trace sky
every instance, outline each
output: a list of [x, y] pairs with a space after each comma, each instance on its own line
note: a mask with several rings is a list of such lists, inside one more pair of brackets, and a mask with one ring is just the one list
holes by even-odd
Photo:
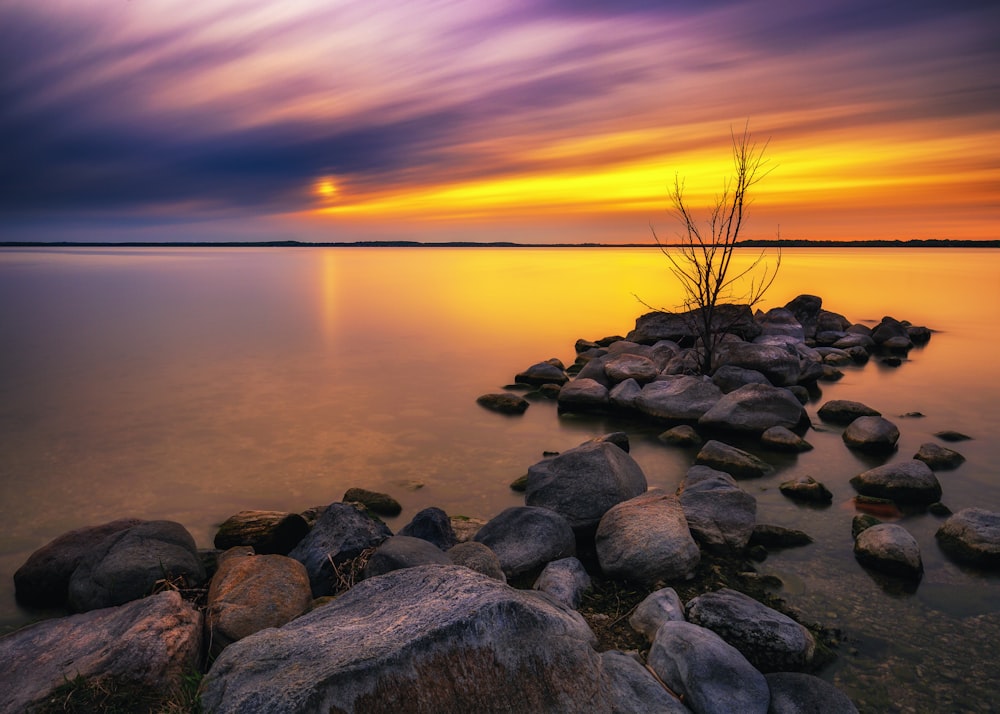
[[667, 189], [680, 178], [690, 207], [707, 210], [732, 172], [731, 139], [747, 127], [768, 161], [741, 237], [760, 239], [999, 239], [1000, 218], [1000, 4], [992, 1], [750, 0], [503, 0], [0, 0], [0, 240], [158, 241], [219, 240], [437, 240], [640, 243], [676, 235]]

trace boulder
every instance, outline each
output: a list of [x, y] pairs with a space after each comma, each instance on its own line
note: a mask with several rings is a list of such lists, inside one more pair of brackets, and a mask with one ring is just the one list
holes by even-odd
[[532, 592], [516, 590], [466, 568], [438, 565], [404, 569], [362, 582], [333, 601], [276, 630], [261, 631], [228, 647], [213, 665], [200, 686], [203, 709], [220, 714], [277, 714], [308, 711], [379, 712], [419, 711], [456, 712], [563, 711], [610, 711], [609, 689], [593, 634], [580, 615]]
[[525, 500], [526, 505], [544, 507], [562, 515], [574, 530], [586, 530], [595, 528], [607, 510], [616, 504], [645, 492], [648, 485], [643, 471], [631, 456], [619, 447], [606, 441], [591, 441], [566, 451], [557, 456], [537, 463], [529, 468]]
[[767, 714], [858, 714], [858, 710], [847, 696], [833, 685], [813, 675], [797, 672], [777, 672], [764, 675], [770, 691], [770, 707]]
[[746, 546], [753, 531], [756, 519], [756, 500], [740, 488], [729, 474], [704, 466], [694, 466], [689, 469], [679, 488], [679, 500], [693, 537], [707, 549], [718, 552], [741, 552]]
[[810, 632], [800, 623], [740, 592], [728, 588], [700, 595], [686, 604], [687, 621], [711, 630], [742, 653], [751, 664], [762, 672], [797, 671], [809, 666], [815, 652], [815, 641]]
[[67, 617], [45, 620], [23, 628], [0, 638], [0, 712], [22, 712], [36, 710], [46, 705], [46, 711], [63, 711], [63, 700], [53, 701], [52, 693], [71, 680], [105, 690], [122, 690], [123, 701], [115, 701], [116, 711], [134, 711], [145, 704], [152, 711], [159, 711], [156, 705], [165, 701], [199, 665], [203, 627], [201, 613], [174, 591], [166, 591], [119, 607], [105, 608]]
[[345, 503], [360, 503], [373, 513], [384, 516], [396, 516], [402, 511], [402, 507], [397, 500], [387, 494], [359, 488], [351, 488], [346, 491], [342, 500]]
[[773, 467], [757, 457], [745, 451], [716, 440], [708, 440], [696, 456], [696, 463], [726, 472], [736, 478], [755, 478], [767, 475], [773, 471]]
[[790, 429], [800, 428], [808, 423], [808, 417], [802, 404], [789, 390], [761, 384], [748, 384], [721, 397], [718, 402], [703, 414], [698, 421], [700, 426], [708, 428], [741, 433], [760, 434], [772, 427], [781, 426]]
[[723, 397], [719, 388], [705, 378], [686, 375], [672, 375], [650, 383], [644, 386], [636, 401], [637, 410], [650, 417], [670, 422], [695, 422]]
[[507, 578], [511, 578], [540, 571], [548, 562], [576, 555], [576, 540], [569, 522], [557, 512], [548, 508], [525, 506], [507, 508], [484, 525], [477, 533], [474, 540], [487, 546], [495, 553]]
[[373, 549], [392, 534], [388, 527], [380, 520], [367, 512], [364, 508], [345, 503], [332, 503], [322, 512], [308, 535], [288, 555], [301, 562], [308, 572], [313, 596], [318, 597], [335, 593], [338, 583], [337, 570], [339, 566], [362, 555], [366, 551]]
[[854, 544], [854, 553], [857, 560], [863, 565], [887, 574], [917, 580], [923, 575], [923, 567], [918, 543], [908, 531], [900, 525], [891, 523], [881, 523], [864, 529], [858, 535]]
[[765, 447], [772, 450], [793, 453], [799, 453], [813, 449], [812, 445], [786, 427], [782, 426], [774, 426], [764, 431], [761, 436], [761, 444]]
[[660, 626], [667, 621], [685, 621], [684, 608], [675, 590], [669, 587], [665, 587], [651, 593], [638, 604], [629, 619], [629, 623], [633, 630], [643, 635], [649, 642], [653, 641]]
[[869, 514], [858, 514], [853, 517], [852, 522], [852, 538], [856, 539], [860, 533], [866, 529], [881, 523], [879, 519], [873, 515]]
[[146, 521], [107, 537], [82, 559], [70, 578], [67, 603], [72, 611], [81, 612], [119, 605], [151, 594], [158, 584], [179, 583], [189, 587], [201, 585], [206, 575], [193, 538], [181, 524], [171, 521]]
[[877, 326], [871, 331], [871, 337], [877, 345], [882, 346], [887, 342], [891, 340], [904, 340], [912, 346], [906, 326], [899, 321], [886, 315]]
[[577, 372], [574, 382], [586, 379], [594, 381], [608, 389], [613, 386], [604, 369], [604, 364], [610, 359], [609, 355], [605, 354], [601, 356], [596, 356], [585, 363], [581, 367]]
[[779, 487], [780, 493], [793, 500], [811, 503], [827, 504], [832, 502], [833, 495], [824, 485], [808, 475], [803, 475], [782, 483]]
[[949, 517], [937, 532], [936, 537], [940, 548], [950, 557], [959, 562], [990, 570], [1000, 569], [1000, 513], [978, 508], [966, 508]]
[[888, 499], [901, 503], [929, 504], [939, 501], [942, 493], [941, 487], [933, 472], [925, 463], [915, 460], [909, 460], [887, 464], [866, 471], [852, 478], [850, 484], [862, 495]]
[[791, 309], [780, 308], [773, 308], [766, 313], [757, 316], [757, 321], [761, 328], [763, 335], [780, 335], [790, 337], [800, 342], [804, 342], [806, 337], [804, 329]]
[[671, 693], [632, 655], [616, 650], [611, 650], [601, 653], [602, 664], [609, 681], [612, 706], [609, 714], [635, 714], [640, 711], [644, 714], [690, 714], [690, 710], [676, 697]]
[[803, 327], [803, 333], [806, 338], [814, 337], [816, 332], [817, 319], [821, 309], [822, 303], [822, 297], [804, 294], [798, 296], [784, 306], [793, 315], [795, 319]]
[[664, 623], [657, 632], [647, 659], [648, 664], [662, 681], [674, 692], [678, 694], [689, 708], [698, 714], [767, 714], [769, 703], [769, 691], [764, 675], [754, 668], [740, 652], [709, 629], [688, 622], [670, 621]]
[[497, 555], [487, 545], [474, 541], [466, 541], [458, 544], [449, 549], [446, 553], [453, 564], [466, 567], [500, 581], [506, 583], [506, 578]]
[[545, 384], [556, 384], [560, 385], [564, 384], [568, 381], [568, 377], [563, 369], [555, 364], [547, 361], [534, 364], [515, 376], [516, 383], [538, 386]]
[[635, 409], [642, 388], [635, 379], [628, 379], [615, 385], [609, 392], [609, 400], [610, 404], [613, 408], [625, 411], [631, 411]]
[[[691, 343], [699, 338], [701, 334], [698, 327], [702, 312], [696, 309], [687, 312], [679, 313], [656, 311], [645, 314], [636, 319], [635, 327], [625, 338], [631, 342], [652, 345], [660, 341], [668, 341], [680, 344]], [[734, 334], [745, 340], [750, 340], [760, 334], [760, 328], [755, 321], [751, 308], [745, 305], [720, 304], [715, 307], [711, 324], [713, 332], [722, 332]]]
[[481, 407], [504, 414], [510, 414], [515, 415], [522, 414], [527, 410], [530, 405], [528, 401], [519, 395], [507, 392], [501, 393], [490, 393], [479, 396], [476, 401]]
[[841, 337], [851, 326], [851, 322], [841, 314], [826, 310], [821, 310], [817, 313], [816, 322], [816, 332], [817, 338], [822, 333], [840, 333]]
[[758, 545], [768, 548], [778, 548], [797, 547], [807, 545], [813, 542], [813, 538], [803, 531], [770, 524], [756, 524], [749, 540], [749, 545]]
[[658, 367], [651, 359], [635, 354], [621, 354], [610, 359], [604, 363], [605, 372], [611, 382], [616, 384], [625, 380], [633, 379], [642, 384], [650, 382], [658, 375]]
[[922, 443], [913, 458], [921, 461], [925, 463], [934, 471], [955, 469], [965, 461], [965, 457], [958, 452], [939, 445], [932, 442]]
[[958, 442], [972, 439], [972, 437], [960, 432], [952, 430], [947, 430], [943, 431], [935, 432], [934, 436], [946, 442]]
[[720, 389], [723, 394], [727, 394], [747, 384], [763, 384], [770, 385], [769, 380], [759, 371], [744, 368], [733, 365], [724, 365], [715, 370], [712, 376], [712, 382]]
[[798, 383], [800, 379], [800, 361], [797, 354], [781, 346], [743, 342], [725, 342], [715, 351], [713, 367], [718, 368], [724, 365], [730, 365], [761, 372], [774, 386], [786, 386]]
[[866, 416], [881, 416], [880, 412], [860, 402], [848, 400], [830, 400], [823, 404], [817, 411], [819, 418], [827, 422], [846, 426], [859, 417]]
[[533, 585], [533, 589], [543, 592], [558, 601], [573, 609], [579, 609], [584, 593], [592, 587], [591, 579], [581, 562], [575, 556], [554, 561], [547, 564]]
[[67, 601], [70, 578], [84, 557], [93, 551], [107, 538], [142, 523], [140, 519], [120, 519], [108, 523], [75, 529], [64, 533], [32, 553], [27, 560], [14, 574], [15, 596], [20, 604], [31, 607], [64, 607]]
[[300, 514], [275, 511], [255, 510], [245, 510], [233, 515], [221, 524], [214, 538], [214, 547], [222, 551], [241, 546], [252, 548], [254, 552], [261, 555], [272, 554], [285, 555], [301, 541], [309, 531], [309, 525]]
[[375, 577], [395, 570], [430, 564], [451, 564], [452, 562], [441, 549], [424, 539], [401, 535], [396, 535], [388, 538], [381, 543], [365, 564], [363, 573], [365, 578]]
[[690, 531], [682, 508], [676, 497], [657, 488], [613, 506], [602, 518], [596, 533], [596, 551], [601, 570], [609, 577], [650, 585], [659, 580], [680, 580], [688, 578], [692, 574], [700, 559], [700, 553]]
[[420, 538], [433, 544], [442, 550], [447, 550], [459, 542], [451, 520], [441, 508], [429, 507], [418, 512], [408, 524], [401, 528], [397, 535]]
[[658, 439], [664, 443], [682, 447], [696, 447], [703, 445], [703, 440], [694, 428], [689, 425], [679, 425], [659, 434]]
[[842, 436], [844, 442], [849, 448], [872, 453], [886, 453], [895, 450], [899, 436], [899, 431], [895, 424], [881, 417], [873, 416], [864, 416], [857, 418], [848, 425]]
[[205, 612], [205, 625], [211, 647], [211, 655], [216, 656], [228, 645], [264, 628], [281, 626], [305, 612], [313, 602], [307, 571], [299, 561], [277, 554], [255, 555], [250, 547], [233, 547], [220, 556], [218, 568], [209, 587]]
[[564, 385], [559, 392], [558, 401], [558, 407], [561, 412], [572, 412], [605, 411], [610, 405], [610, 398], [608, 388], [594, 379], [583, 377], [582, 373], [578, 378]]

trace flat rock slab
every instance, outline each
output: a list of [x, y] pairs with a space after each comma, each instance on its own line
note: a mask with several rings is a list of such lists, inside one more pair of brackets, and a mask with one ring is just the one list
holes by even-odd
[[363, 581], [340, 597], [277, 630], [262, 631], [228, 647], [216, 661], [202, 683], [202, 704], [205, 710], [221, 714], [273, 714], [335, 711], [372, 713], [409, 711], [464, 712], [556, 711], [573, 712], [611, 711], [609, 688], [592, 632], [580, 615], [532, 592], [513, 589], [485, 576], [457, 566], [419, 566]]
[[932, 504], [939, 501], [942, 493], [941, 486], [933, 472], [924, 462], [915, 460], [908, 460], [883, 465], [859, 474], [850, 480], [851, 485], [862, 495], [888, 499], [900, 503]]
[[966, 508], [948, 518], [936, 534], [937, 541], [944, 552], [957, 561], [992, 570], [1000, 569], [1000, 513], [978, 508]]

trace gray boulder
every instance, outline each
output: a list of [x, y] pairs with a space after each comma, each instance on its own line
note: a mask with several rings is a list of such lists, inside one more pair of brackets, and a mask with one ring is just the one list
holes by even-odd
[[612, 706], [609, 714], [690, 714], [690, 710], [670, 692], [632, 655], [614, 650], [601, 653], [602, 664], [609, 681]]
[[653, 641], [660, 626], [666, 621], [685, 621], [684, 608], [675, 590], [669, 587], [665, 587], [651, 593], [640, 602], [629, 619], [629, 624], [633, 630], [643, 635], [649, 642]]
[[149, 595], [159, 583], [179, 581], [188, 587], [201, 585], [207, 577], [193, 538], [181, 524], [171, 521], [146, 521], [107, 537], [82, 559], [70, 578], [67, 603], [72, 611], [81, 612], [119, 605]]
[[761, 672], [796, 671], [810, 666], [815, 650], [815, 640], [809, 631], [796, 621], [744, 594], [730, 589], [721, 590], [700, 595], [689, 602], [686, 607], [688, 621], [711, 630], [739, 651]]
[[[637, 318], [635, 327], [625, 338], [631, 342], [652, 345], [660, 341], [670, 341], [680, 344], [685, 343], [689, 344], [700, 336], [697, 326], [701, 318], [700, 309], [687, 312], [675, 313], [656, 311], [647, 313]], [[712, 331], [734, 334], [745, 340], [750, 340], [760, 334], [760, 328], [755, 321], [751, 308], [746, 305], [721, 304], [716, 306], [712, 320]]]
[[615, 385], [609, 392], [609, 400], [610, 404], [613, 408], [625, 411], [630, 411], [635, 409], [638, 398], [641, 393], [641, 387], [635, 379], [628, 379]]
[[332, 503], [321, 514], [307, 536], [288, 555], [301, 562], [307, 569], [314, 598], [330, 594], [335, 591], [336, 577], [335, 566], [339, 566], [357, 557], [367, 550], [376, 547], [392, 534], [388, 527], [380, 520], [368, 513], [364, 508], [342, 503]]
[[779, 487], [780, 492], [790, 499], [804, 502], [828, 504], [832, 502], [833, 495], [825, 485], [808, 475], [803, 475], [782, 483]]
[[618, 355], [606, 361], [604, 365], [605, 371], [610, 381], [615, 384], [628, 379], [633, 379], [642, 384], [652, 381], [658, 374], [658, 367], [651, 359], [635, 354], [625, 354]]
[[743, 342], [724, 342], [716, 352], [714, 366], [718, 368], [724, 365], [730, 365], [761, 372], [774, 386], [786, 386], [798, 383], [800, 379], [800, 360], [797, 354], [781, 346]]
[[568, 377], [563, 369], [549, 361], [534, 364], [515, 376], [515, 382], [535, 386], [539, 386], [545, 384], [555, 384], [560, 385], [564, 384], [568, 381]]
[[795, 453], [799, 453], [813, 449], [812, 445], [784, 426], [774, 426], [764, 431], [761, 436], [761, 444], [767, 448], [774, 450]]
[[689, 708], [698, 714], [766, 714], [769, 704], [769, 690], [763, 674], [753, 667], [739, 651], [710, 630], [687, 622], [670, 621], [663, 624], [656, 634], [647, 659], [648, 664], [662, 681], [674, 692], [678, 694]]
[[506, 578], [499, 560], [495, 553], [487, 545], [474, 541], [467, 541], [456, 545], [449, 549], [446, 554], [455, 565], [466, 567], [500, 581], [506, 583]]
[[780, 335], [790, 337], [800, 342], [804, 342], [806, 336], [802, 325], [796, 317], [794, 312], [786, 308], [774, 308], [756, 318], [761, 327], [763, 335]]
[[67, 682], [78, 678], [95, 686], [128, 688], [129, 701], [117, 702], [122, 711], [140, 704], [136, 699], [141, 695], [151, 704], [158, 700], [164, 702], [199, 665], [203, 626], [201, 614], [175, 591], [166, 591], [119, 607], [96, 610], [68, 617], [45, 620], [23, 628], [0, 638], [0, 712], [28, 712], [47, 702], [51, 711], [61, 710], [62, 702], [51, 702], [52, 692]]
[[822, 297], [804, 294], [798, 296], [784, 306], [788, 310], [790, 311], [796, 320], [802, 326], [805, 337], [810, 338], [815, 336], [818, 316], [821, 310], [822, 304]]
[[843, 433], [842, 437], [845, 444], [850, 448], [862, 451], [877, 453], [885, 453], [895, 450], [900, 434], [895, 424], [881, 417], [873, 416], [863, 416], [856, 419], [850, 423]]
[[689, 469], [679, 488], [679, 500], [693, 537], [706, 548], [716, 552], [742, 552], [751, 537], [756, 521], [756, 500], [740, 488], [729, 474], [703, 466], [694, 466]]
[[913, 458], [925, 462], [933, 471], [955, 469], [965, 461], [965, 457], [957, 451], [944, 447], [932, 442], [928, 442], [920, 445], [918, 451]]
[[580, 376], [578, 378], [564, 385], [560, 390], [558, 398], [558, 409], [563, 412], [594, 411], [602, 411], [608, 409], [610, 402], [608, 387], [593, 379]]
[[732, 365], [724, 365], [715, 370], [712, 376], [712, 381], [725, 395], [747, 384], [763, 384], [770, 385], [769, 381], [761, 372]]
[[381, 543], [367, 561], [363, 573], [365, 578], [375, 577], [395, 570], [429, 564], [451, 564], [451, 560], [440, 548], [429, 542], [420, 538], [399, 535], [390, 537]]
[[451, 520], [441, 508], [430, 507], [421, 510], [412, 518], [410, 522], [400, 529], [397, 535], [420, 538], [433, 544], [442, 550], [446, 550], [458, 543], [458, 538]]
[[940, 501], [942, 488], [932, 470], [922, 461], [908, 460], [887, 464], [864, 472], [850, 479], [851, 485], [862, 495], [888, 499], [902, 503], [930, 504]]
[[736, 478], [755, 478], [767, 475], [773, 471], [773, 467], [757, 457], [745, 451], [716, 440], [708, 440], [696, 456], [696, 463], [726, 472]]
[[558, 513], [548, 508], [526, 506], [507, 508], [485, 524], [477, 533], [474, 540], [487, 546], [495, 553], [507, 578], [539, 571], [549, 562], [576, 555], [576, 540], [569, 522]]
[[530, 591], [517, 590], [465, 568], [454, 566], [423, 566], [396, 571], [362, 582], [331, 602], [278, 629], [259, 632], [227, 648], [206, 675], [201, 688], [203, 708], [215, 713], [384, 712], [415, 711], [456, 712], [564, 711], [569, 712], [610, 711], [609, 689], [593, 634], [580, 615]]
[[64, 607], [67, 601], [70, 578], [85, 556], [95, 550], [106, 538], [142, 523], [140, 519], [122, 519], [103, 524], [71, 530], [59, 536], [34, 552], [13, 575], [17, 602], [30, 607]]
[[650, 383], [644, 386], [636, 401], [636, 407], [641, 413], [656, 419], [672, 422], [695, 422], [706, 412], [719, 401], [723, 394], [712, 382], [700, 377], [685, 375], [673, 375]]
[[863, 565], [887, 574], [912, 579], [919, 579], [924, 572], [918, 543], [907, 530], [898, 524], [882, 523], [864, 529], [858, 535], [854, 544], [854, 553], [857, 560]]
[[796, 672], [777, 672], [764, 675], [770, 691], [770, 706], [767, 714], [858, 714], [858, 710], [847, 696], [833, 685], [813, 675]]
[[683, 424], [671, 428], [659, 435], [658, 439], [667, 444], [683, 447], [701, 446], [703, 442], [702, 438], [692, 426]]
[[547, 508], [563, 516], [574, 530], [587, 530], [596, 527], [607, 510], [616, 504], [645, 492], [648, 485], [643, 471], [631, 456], [619, 447], [606, 441], [591, 441], [566, 451], [557, 456], [537, 463], [528, 469], [525, 501], [527, 505]]
[[978, 508], [966, 508], [949, 517], [936, 533], [937, 541], [942, 550], [950, 557], [960, 562], [991, 570], [1000, 569], [1000, 513]]
[[829, 400], [818, 409], [817, 414], [823, 421], [836, 424], [847, 425], [859, 417], [866, 416], [881, 416], [880, 412], [860, 402], [848, 400]]
[[533, 585], [533, 589], [543, 592], [560, 602], [573, 609], [579, 609], [584, 593], [591, 588], [591, 579], [581, 562], [575, 556], [554, 561], [547, 564]]
[[741, 433], [760, 434], [772, 427], [779, 426], [794, 430], [808, 423], [808, 417], [802, 404], [789, 390], [761, 384], [748, 384], [721, 397], [716, 404], [700, 417], [699, 426]]
[[676, 497], [657, 488], [611, 507], [601, 520], [596, 533], [596, 546], [598, 561], [603, 572], [610, 577], [648, 584], [661, 580], [680, 580], [690, 577], [700, 559], [700, 552], [691, 534], [682, 508]]

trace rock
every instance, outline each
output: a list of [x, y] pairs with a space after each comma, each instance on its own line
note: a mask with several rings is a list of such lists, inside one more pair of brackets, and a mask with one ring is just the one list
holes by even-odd
[[599, 443], [606, 443], [613, 444], [626, 453], [630, 452], [630, 441], [627, 433], [623, 431], [617, 431], [604, 434], [587, 440], [584, 444]]
[[211, 656], [215, 657], [228, 645], [264, 628], [281, 626], [305, 612], [313, 601], [307, 572], [301, 563], [285, 556], [274, 554], [255, 555], [250, 547], [239, 546], [230, 549], [220, 556], [218, 569], [210, 583], [205, 612], [205, 625], [211, 647]]
[[484, 525], [475, 536], [475, 541], [484, 544], [494, 551], [507, 578], [511, 578], [540, 571], [548, 562], [576, 555], [576, 543], [574, 534], [569, 522], [560, 514], [548, 508], [527, 506], [507, 508]]
[[[701, 317], [700, 309], [682, 313], [672, 313], [657, 311], [647, 313], [637, 318], [635, 327], [625, 338], [631, 342], [652, 345], [660, 341], [671, 341], [679, 344], [690, 343], [698, 339], [700, 335], [697, 326]], [[745, 340], [751, 340], [761, 332], [748, 305], [719, 304], [715, 308], [712, 320], [712, 332], [725, 332], [736, 335]]]
[[724, 365], [715, 370], [712, 376], [712, 381], [724, 395], [748, 384], [763, 384], [770, 385], [769, 380], [759, 371], [744, 368], [733, 365]]
[[800, 378], [800, 361], [798, 355], [780, 346], [743, 342], [725, 342], [715, 351], [715, 366], [731, 365], [760, 372], [775, 386], [786, 386], [798, 383]]
[[856, 539], [861, 532], [873, 526], [881, 524], [881, 520], [870, 514], [858, 514], [852, 520], [852, 538]]
[[767, 714], [858, 714], [858, 710], [847, 696], [833, 685], [813, 675], [796, 672], [777, 672], [764, 675], [770, 691], [770, 706]]
[[850, 423], [843, 433], [842, 438], [848, 447], [856, 450], [877, 453], [885, 453], [895, 450], [899, 435], [899, 430], [893, 423], [881, 417], [871, 416], [863, 416], [856, 419]]
[[826, 310], [821, 310], [817, 313], [816, 324], [816, 329], [817, 339], [820, 333], [829, 332], [844, 333], [851, 327], [851, 322], [841, 314]]
[[397, 535], [420, 538], [431, 543], [444, 551], [459, 543], [451, 520], [442, 509], [434, 507], [430, 507], [419, 511], [408, 524], [401, 528]]
[[651, 593], [640, 602], [629, 619], [629, 623], [633, 630], [643, 635], [649, 642], [653, 641], [660, 626], [667, 621], [685, 621], [684, 608], [675, 590], [669, 587], [665, 587]]
[[972, 437], [960, 432], [950, 430], [935, 432], [934, 436], [946, 442], [956, 442], [960, 441], [971, 440]]
[[399, 535], [388, 538], [382, 542], [368, 560], [364, 568], [364, 577], [369, 578], [384, 574], [392, 571], [421, 565], [438, 564], [451, 564], [452, 562], [442, 550], [433, 544], [423, 539], [408, 536]]
[[816, 349], [823, 356], [823, 363], [837, 367], [847, 366], [853, 364], [854, 360], [849, 353], [843, 350], [832, 347], [824, 347]]
[[863, 565], [887, 574], [912, 579], [919, 579], [924, 572], [918, 544], [911, 534], [898, 524], [883, 523], [866, 528], [859, 533], [854, 544], [854, 553], [857, 560]]
[[687, 622], [670, 621], [663, 624], [657, 633], [647, 659], [648, 664], [662, 681], [694, 712], [701, 714], [766, 714], [769, 703], [769, 691], [763, 674], [753, 667], [739, 651], [710, 630]]
[[502, 393], [490, 393], [479, 396], [476, 401], [481, 406], [487, 409], [501, 413], [514, 415], [523, 414], [528, 408], [530, 404], [527, 400], [520, 396], [509, 392]]
[[906, 326], [899, 321], [891, 317], [885, 316], [882, 320], [871, 332], [871, 337], [876, 344], [882, 346], [891, 339], [903, 340], [911, 346]]
[[797, 322], [802, 326], [804, 337], [809, 338], [814, 337], [816, 332], [817, 319], [822, 305], [822, 299], [817, 296], [803, 294], [798, 296], [785, 305], [785, 309], [792, 313]]
[[529, 367], [515, 376], [516, 383], [538, 386], [549, 383], [561, 385], [568, 381], [568, 377], [562, 368], [550, 362], [540, 362]]
[[949, 517], [937, 532], [936, 536], [939, 546], [948, 556], [957, 561], [990, 570], [1000, 569], [1000, 513], [988, 511], [981, 508], [966, 508]]
[[749, 540], [750, 545], [760, 545], [766, 548], [782, 548], [803, 546], [812, 543], [813, 539], [803, 531], [770, 524], [756, 524]]
[[402, 507], [397, 500], [386, 494], [359, 488], [351, 488], [346, 491], [342, 500], [345, 503], [359, 503], [375, 514], [386, 516], [396, 516], [402, 511]]
[[767, 448], [774, 450], [795, 453], [799, 453], [813, 449], [812, 445], [784, 426], [774, 426], [764, 431], [761, 437], [761, 444]]
[[558, 404], [560, 412], [597, 411], [605, 411], [610, 405], [610, 398], [608, 388], [602, 384], [593, 379], [583, 377], [582, 373], [578, 378], [564, 385], [560, 391], [558, 399]]
[[863, 416], [874, 417], [882, 416], [880, 412], [860, 402], [848, 400], [830, 400], [823, 404], [817, 412], [818, 417], [826, 422], [843, 425], [848, 425], [856, 419]]
[[789, 390], [760, 384], [749, 384], [721, 397], [715, 405], [702, 415], [698, 422], [703, 427], [741, 433], [760, 434], [772, 427], [779, 426], [794, 430], [808, 423], [808, 417], [801, 402]]
[[634, 656], [615, 650], [601, 652], [602, 665], [610, 684], [610, 697], [613, 704], [609, 714], [635, 714], [639, 712], [646, 714], [690, 714], [690, 710], [678, 699], [665, 689], [661, 683]]
[[958, 452], [938, 445], [932, 442], [921, 444], [918, 451], [913, 458], [925, 462], [933, 471], [955, 469], [965, 461], [965, 457]]
[[657, 488], [613, 506], [602, 518], [596, 533], [596, 551], [601, 570], [609, 577], [647, 584], [651, 584], [659, 580], [685, 580], [692, 574], [700, 559], [700, 552], [693, 538], [680, 503], [676, 497]]
[[118, 605], [149, 595], [158, 584], [177, 581], [188, 587], [201, 585], [206, 576], [193, 538], [181, 524], [170, 521], [146, 521], [107, 537], [82, 559], [70, 579], [68, 591], [68, 604], [71, 610], [81, 612]]
[[815, 650], [815, 641], [809, 631], [796, 621], [744, 594], [729, 588], [701, 595], [690, 601], [686, 607], [688, 621], [711, 630], [742, 653], [751, 664], [762, 672], [797, 671], [810, 666]]
[[925, 463], [915, 460], [910, 460], [883, 465], [864, 472], [850, 479], [851, 485], [862, 495], [890, 499], [899, 503], [929, 504], [940, 500], [942, 491], [939, 483], [933, 472]]
[[930, 340], [932, 333], [930, 329], [924, 326], [918, 326], [908, 325], [906, 328], [908, 337], [914, 345], [921, 345], [926, 344]]
[[0, 638], [0, 712], [32, 711], [47, 705], [47, 711], [62, 711], [63, 701], [52, 701], [53, 691], [72, 679], [95, 686], [119, 685], [127, 690], [124, 701], [115, 702], [116, 711], [134, 711], [144, 703], [156, 712], [156, 702], [163, 703], [199, 665], [202, 637], [202, 615], [175, 591], [167, 591], [117, 607], [106, 608], [68, 617], [45, 620], [23, 628]]
[[545, 566], [532, 588], [542, 592], [573, 609], [578, 609], [582, 600], [583, 594], [592, 587], [591, 579], [581, 562], [575, 556], [550, 562]]
[[595, 528], [606, 511], [614, 505], [646, 491], [647, 483], [644, 473], [632, 457], [620, 448], [609, 442], [588, 442], [564, 452], [558, 456], [537, 463], [529, 468], [525, 499], [526, 505], [544, 507], [562, 515], [575, 530], [586, 530]]
[[220, 550], [227, 550], [234, 547], [245, 546], [252, 548], [259, 555], [273, 554], [285, 555], [301, 541], [309, 531], [309, 525], [300, 514], [274, 511], [246, 510], [233, 515], [221, 524], [214, 538], [214, 547]]
[[[849, 329], [848, 334], [836, 341], [832, 346], [838, 349], [845, 350], [849, 352], [855, 348], [859, 348], [867, 354], [875, 345], [874, 340], [870, 337], [870, 333], [856, 332], [851, 331], [855, 326]], [[863, 325], [860, 329], [865, 329]]]
[[16, 599], [22, 605], [39, 608], [52, 607], [64, 607], [67, 601], [70, 578], [86, 554], [94, 551], [106, 538], [143, 523], [138, 519], [121, 519], [99, 525], [80, 528], [64, 533], [32, 553], [27, 560], [13, 575]]
[[763, 335], [782, 335], [791, 337], [800, 342], [804, 342], [806, 337], [804, 329], [792, 310], [785, 308], [774, 308], [757, 318], [757, 322], [761, 327]]
[[482, 519], [463, 516], [458, 516], [452, 516], [449, 518], [457, 540], [460, 543], [471, 541], [480, 528], [487, 522]]
[[703, 441], [694, 428], [689, 425], [679, 425], [659, 434], [658, 439], [662, 442], [673, 445], [683, 447], [694, 447], [701, 446]]
[[773, 471], [773, 467], [750, 453], [716, 440], [708, 440], [696, 456], [696, 463], [726, 472], [736, 478], [755, 478], [767, 475]]
[[637, 408], [637, 402], [638, 398], [641, 393], [641, 387], [635, 379], [627, 379], [614, 386], [609, 393], [609, 400], [610, 404], [613, 408], [625, 411], [631, 411]]
[[604, 365], [611, 357], [606, 354], [605, 355], [593, 358], [585, 363], [578, 371], [573, 381], [580, 381], [586, 379], [594, 381], [608, 389], [613, 386], [604, 369]]
[[515, 479], [515, 480], [510, 483], [509, 488], [514, 491], [523, 493], [527, 487], [527, 473]]
[[592, 633], [580, 615], [532, 592], [516, 590], [470, 570], [454, 566], [423, 566], [396, 571], [362, 582], [333, 601], [276, 630], [263, 631], [235, 643], [221, 654], [204, 679], [201, 688], [203, 709], [220, 714], [285, 713], [309, 711], [380, 712], [417, 711], [456, 712], [545, 711], [610, 711], [608, 687]]
[[385, 524], [362, 508], [346, 503], [332, 503], [324, 510], [307, 536], [288, 555], [301, 562], [308, 572], [313, 596], [318, 597], [335, 593], [338, 582], [336, 568], [376, 547], [393, 534]]
[[670, 422], [695, 422], [722, 398], [722, 392], [711, 382], [699, 377], [684, 375], [673, 375], [645, 385], [636, 401], [636, 406], [640, 412], [653, 418]]
[[456, 545], [449, 549], [446, 554], [453, 564], [463, 566], [502, 582], [506, 584], [507, 580], [497, 555], [485, 544], [474, 541], [468, 541]]
[[644, 384], [650, 382], [657, 377], [659, 371], [655, 363], [649, 358], [634, 354], [621, 354], [605, 362], [604, 366], [605, 372], [611, 382], [616, 384], [629, 379], [633, 379], [640, 384]]
[[951, 509], [946, 505], [940, 502], [930, 504], [927, 508], [928, 512], [932, 514], [932, 515], [946, 517], [952, 515]]
[[779, 487], [780, 492], [787, 497], [798, 501], [827, 504], [832, 502], [833, 495], [824, 485], [807, 474], [782, 483]]
[[690, 530], [695, 539], [709, 550], [725, 553], [730, 552], [740, 553], [745, 548], [754, 529], [756, 518], [756, 500], [740, 488], [729, 474], [704, 466], [694, 466], [689, 469], [679, 488], [679, 499]]

